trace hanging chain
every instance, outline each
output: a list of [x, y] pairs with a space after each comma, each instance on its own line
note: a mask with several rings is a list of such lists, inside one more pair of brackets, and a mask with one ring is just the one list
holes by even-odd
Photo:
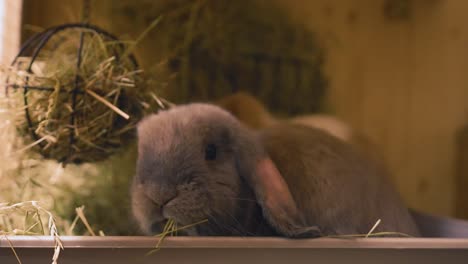
[[82, 3], [82, 12], [81, 17], [82, 23], [87, 24], [89, 23], [90, 13], [90, 0], [83, 0]]

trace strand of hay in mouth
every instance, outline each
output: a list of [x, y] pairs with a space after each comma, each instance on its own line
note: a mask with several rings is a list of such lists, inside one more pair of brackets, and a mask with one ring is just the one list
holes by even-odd
[[[61, 250], [63, 250], [63, 246], [59, 235], [53, 214], [39, 205], [38, 201], [28, 201], [9, 205], [6, 203], [0, 204], [0, 216], [3, 216], [0, 220], [1, 225], [2, 235], [49, 235], [53, 237], [55, 242], [54, 250], [54, 254], [52, 258], [52, 264], [56, 264], [58, 260]], [[24, 216], [24, 226], [22, 229], [14, 228], [8, 217], [13, 214], [19, 214]], [[44, 224], [42, 218], [44, 214], [48, 219], [48, 229], [44, 229]], [[33, 223], [30, 225], [31, 219]], [[19, 260], [18, 256], [15, 254], [18, 260]]]
[[166, 237], [169, 235], [172, 236], [177, 236], [178, 231], [186, 229], [208, 222], [208, 218], [195, 223], [183, 226], [179, 228], [177, 224], [173, 219], [169, 219], [165, 225], [162, 233], [161, 233], [155, 236], [159, 237], [158, 241], [154, 249], [150, 251], [145, 255], [148, 256], [152, 254], [153, 254], [161, 249], [161, 245]]

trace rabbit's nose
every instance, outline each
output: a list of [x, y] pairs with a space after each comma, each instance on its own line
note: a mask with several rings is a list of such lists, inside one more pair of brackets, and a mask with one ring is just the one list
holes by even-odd
[[145, 187], [144, 191], [147, 197], [150, 199], [157, 205], [161, 208], [166, 205], [166, 204], [172, 200], [177, 197], [177, 193], [176, 189], [166, 185], [147, 184], [143, 187]]
[[162, 207], [163, 207], [173, 200], [177, 197], [177, 193], [173, 194], [167, 196], [164, 196], [164, 197], [163, 201], [162, 199], [160, 204], [161, 206]]

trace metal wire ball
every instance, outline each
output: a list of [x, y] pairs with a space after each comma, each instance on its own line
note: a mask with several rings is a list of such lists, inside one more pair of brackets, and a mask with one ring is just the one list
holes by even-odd
[[24, 133], [32, 147], [44, 157], [67, 163], [95, 162], [105, 159], [128, 143], [133, 137], [133, 127], [143, 117], [148, 96], [147, 89], [135, 58], [131, 53], [128, 46], [109, 33], [95, 26], [87, 24], [66, 24], [53, 27], [35, 35], [27, 40], [11, 64], [12, 69], [6, 79], [6, 96], [20, 96], [24, 105], [24, 122], [19, 125], [19, 131]]

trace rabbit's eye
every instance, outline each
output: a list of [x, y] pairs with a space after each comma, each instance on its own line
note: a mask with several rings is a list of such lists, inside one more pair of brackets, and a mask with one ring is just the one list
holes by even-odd
[[205, 160], [215, 160], [216, 158], [217, 153], [217, 149], [215, 145], [213, 144], [208, 144], [205, 149]]

